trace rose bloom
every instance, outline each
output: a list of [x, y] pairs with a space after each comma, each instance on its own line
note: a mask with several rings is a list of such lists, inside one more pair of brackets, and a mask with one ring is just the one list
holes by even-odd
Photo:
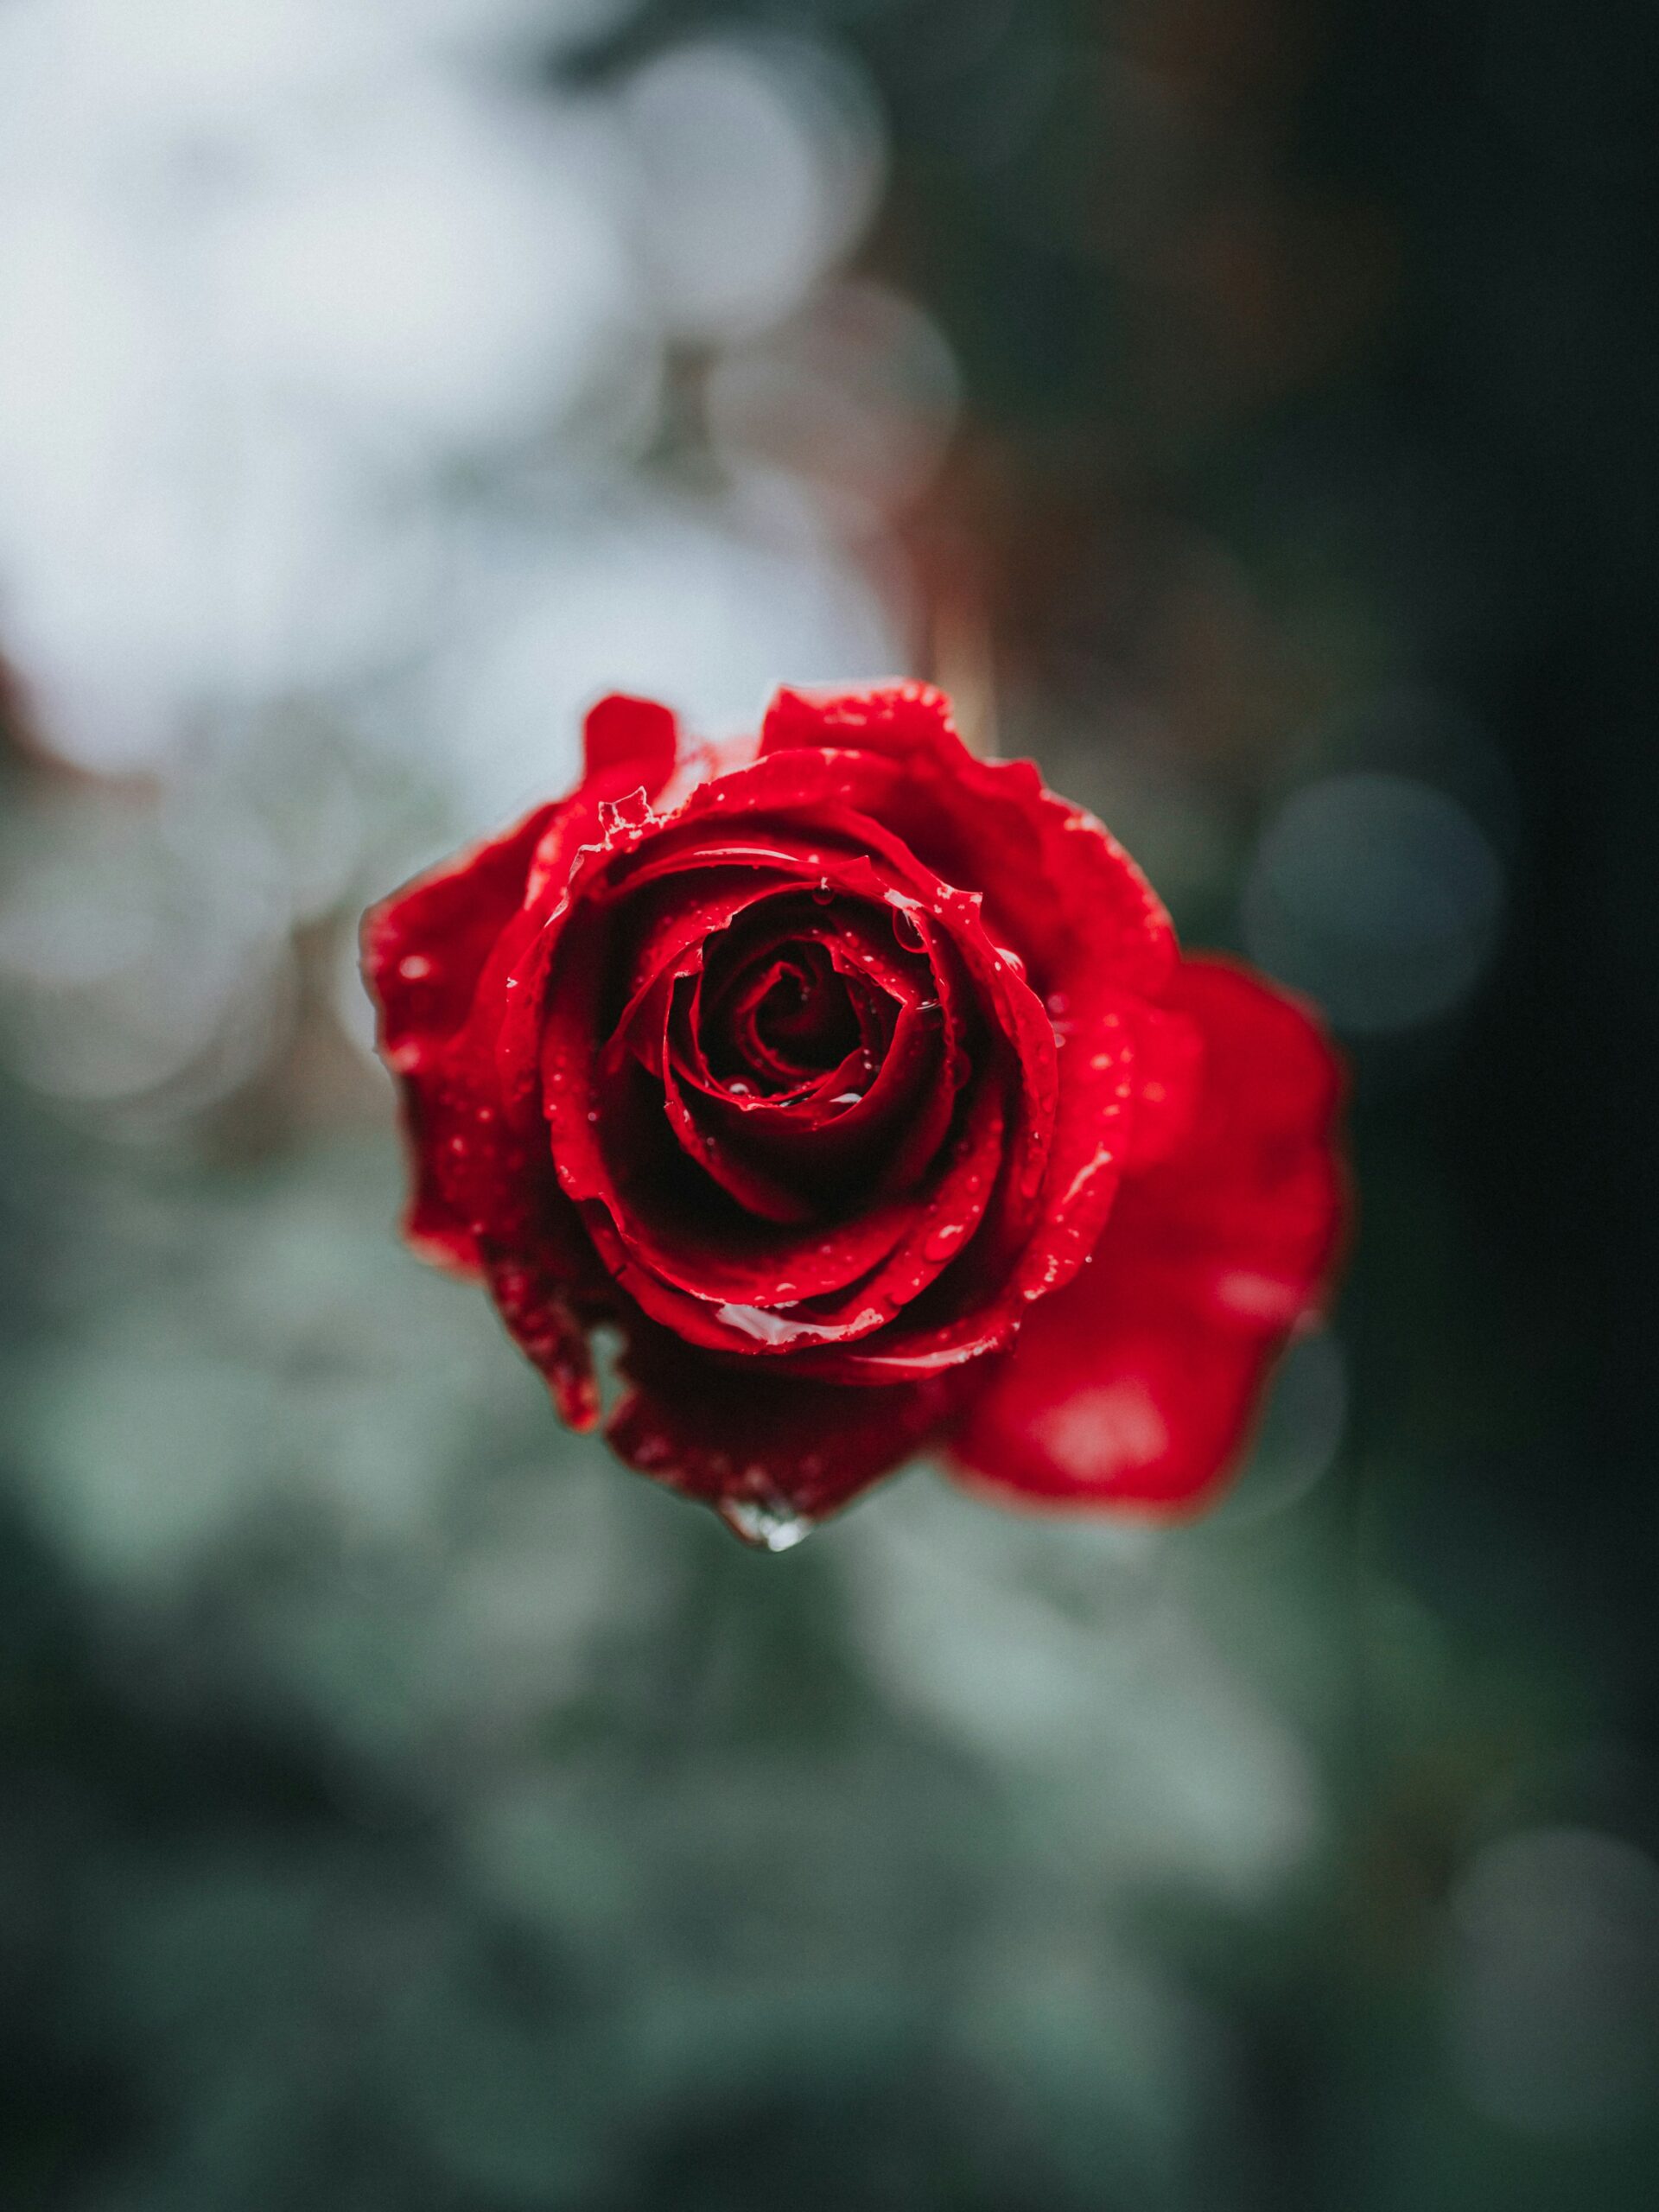
[[1340, 1235], [1339, 1070], [1309, 1013], [1236, 963], [1181, 956], [1164, 908], [1129, 858], [1094, 817], [1047, 791], [1032, 764], [981, 760], [963, 748], [940, 692], [909, 683], [848, 696], [779, 693], [756, 739], [721, 749], [686, 743], [667, 708], [613, 696], [590, 713], [580, 787], [372, 908], [363, 940], [385, 1058], [400, 1084], [414, 1181], [406, 1234], [423, 1255], [481, 1281], [573, 1427], [599, 1421], [589, 1332], [615, 1331], [623, 1389], [605, 1432], [624, 1461], [713, 1506], [748, 1538], [780, 1546], [925, 1446], [970, 1484], [1014, 1505], [1183, 1513], [1207, 1501], [1241, 1452], [1276, 1355], [1321, 1298]]

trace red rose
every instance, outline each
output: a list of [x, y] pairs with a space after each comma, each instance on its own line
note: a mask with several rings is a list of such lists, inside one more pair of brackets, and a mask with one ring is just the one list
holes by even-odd
[[372, 910], [364, 938], [385, 1059], [401, 1082], [416, 1185], [406, 1230], [424, 1255], [481, 1278], [572, 1426], [598, 1419], [587, 1332], [614, 1325], [628, 1389], [607, 1432], [626, 1461], [716, 1506], [741, 1534], [781, 1543], [927, 1444], [1011, 1503], [1189, 1510], [1237, 1453], [1272, 1361], [1328, 1277], [1342, 1214], [1333, 1129], [1340, 1084], [1331, 1051], [1305, 1013], [1236, 966], [1180, 957], [1165, 912], [1132, 862], [1095, 819], [1046, 791], [1031, 764], [982, 762], [961, 746], [938, 692], [910, 683], [851, 696], [778, 696], [758, 740], [721, 753], [684, 745], [666, 708], [614, 696], [589, 715], [580, 788]]

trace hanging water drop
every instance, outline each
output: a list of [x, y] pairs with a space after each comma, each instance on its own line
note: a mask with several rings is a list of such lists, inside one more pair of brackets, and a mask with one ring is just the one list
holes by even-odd
[[893, 909], [892, 925], [895, 938], [904, 949], [920, 953], [925, 948], [925, 941], [922, 931], [907, 905], [900, 903], [896, 894], [889, 893], [888, 898]]
[[816, 1523], [768, 1486], [766, 1490], [721, 1499], [716, 1509], [720, 1517], [746, 1544], [775, 1554], [793, 1548], [812, 1533]]

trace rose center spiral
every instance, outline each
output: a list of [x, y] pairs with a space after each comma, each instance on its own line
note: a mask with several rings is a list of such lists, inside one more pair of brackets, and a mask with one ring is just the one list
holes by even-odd
[[769, 1093], [797, 1089], [840, 1065], [861, 1044], [862, 1029], [847, 982], [821, 944], [794, 942], [746, 963], [723, 988], [713, 993], [704, 1023], [704, 1046], [711, 1071], [732, 1089], [747, 1086]]

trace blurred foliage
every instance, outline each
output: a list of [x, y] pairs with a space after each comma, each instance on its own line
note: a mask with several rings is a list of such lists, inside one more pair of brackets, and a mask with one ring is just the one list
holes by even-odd
[[[1338, 1326], [1294, 1356], [1250, 1469], [1213, 1519], [1170, 1534], [999, 1516], [916, 1469], [782, 1560], [745, 1554], [715, 1523], [563, 1434], [483, 1306], [401, 1252], [389, 1098], [354, 1039], [349, 931], [363, 899], [512, 795], [518, 773], [397, 747], [385, 730], [452, 710], [444, 669], [261, 698], [256, 743], [196, 748], [149, 783], [71, 774], [17, 683], [3, 940], [14, 1073], [0, 1097], [5, 1341], [0, 1398], [4, 2203], [92, 2212], [517, 2212], [892, 2206], [910, 2212], [1637, 2212], [1659, 2187], [1659, 1796], [1652, 1630], [1655, 964], [1650, 641], [1659, 441], [1651, 385], [1649, 9], [1320, 0], [649, 0], [633, 11], [513, 10], [520, 75], [554, 99], [617, 99], [693, 41], [821, 59], [886, 164], [850, 291], [835, 274], [862, 215], [768, 305], [678, 271], [648, 430], [571, 492], [593, 417], [437, 475], [458, 535], [508, 508], [513, 543], [557, 530], [577, 609], [556, 642], [567, 659], [658, 550], [639, 620], [666, 671], [748, 593], [766, 651], [839, 651], [852, 674], [882, 642], [866, 592], [976, 727], [1096, 806], [1146, 863], [1192, 939], [1237, 944], [1333, 998], [1352, 1049], [1362, 1232]], [[781, 537], [738, 555], [709, 488], [739, 480]], [[638, 503], [672, 499], [673, 536], [641, 537]]]

